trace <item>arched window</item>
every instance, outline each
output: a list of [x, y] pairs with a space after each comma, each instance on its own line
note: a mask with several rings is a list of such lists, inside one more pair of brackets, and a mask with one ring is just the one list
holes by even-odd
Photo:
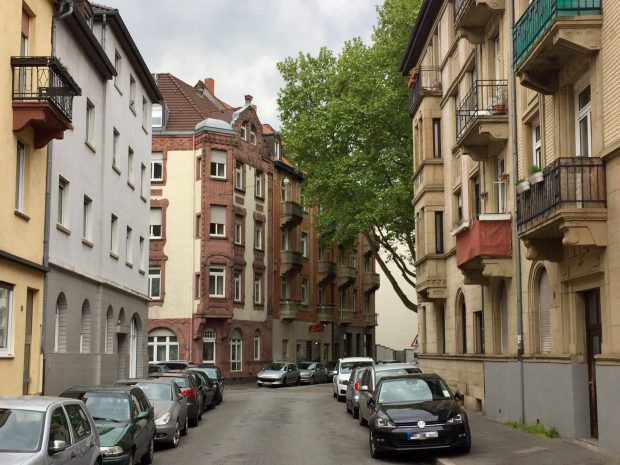
[[80, 353], [91, 353], [91, 340], [92, 318], [92, 314], [90, 305], [88, 300], [84, 300], [82, 307], [81, 318], [80, 341], [79, 347], [80, 349]]
[[288, 177], [284, 177], [281, 182], [281, 201], [283, 202], [290, 201], [291, 199], [291, 182], [289, 178]]
[[138, 373], [138, 369], [140, 356], [139, 347], [141, 346], [140, 341], [140, 325], [139, 318], [136, 314], [131, 318], [130, 327], [129, 363], [129, 377], [133, 378], [137, 377]]
[[203, 333], [203, 362], [208, 363], [215, 363], [216, 357], [216, 332], [212, 329], [205, 329]]
[[178, 360], [179, 356], [179, 345], [177, 336], [170, 329], [159, 328], [148, 333], [148, 341], [149, 361], [159, 361]]
[[67, 301], [64, 293], [60, 293], [57, 299], [55, 315], [54, 332], [54, 352], [61, 353], [67, 351]]
[[106, 317], [105, 336], [104, 334], [105, 354], [114, 354], [114, 341], [115, 327], [114, 314], [112, 306], [109, 306], [107, 310]]
[[253, 357], [254, 361], [257, 361], [261, 359], [261, 344], [260, 331], [257, 329], [254, 334], [253, 341]]
[[237, 372], [242, 371], [242, 336], [241, 332], [237, 328], [231, 333], [230, 342], [230, 372]]
[[508, 299], [505, 281], [502, 282], [499, 288], [499, 310], [500, 342], [501, 354], [507, 354], [510, 352], [509, 343], [509, 330], [508, 307]]
[[550, 353], [552, 348], [551, 333], [551, 326], [550, 309], [552, 293], [547, 271], [543, 268], [540, 272], [538, 279], [538, 317], [539, 339], [539, 348], [541, 353]]
[[467, 314], [464, 295], [461, 291], [459, 291], [456, 304], [455, 320], [457, 332], [457, 343], [456, 352], [462, 354], [467, 353]]

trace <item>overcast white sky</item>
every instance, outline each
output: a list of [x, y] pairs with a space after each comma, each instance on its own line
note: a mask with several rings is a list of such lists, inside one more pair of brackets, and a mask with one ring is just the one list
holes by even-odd
[[333, 50], [339, 50], [345, 40], [359, 36], [369, 43], [376, 18], [376, 6], [381, 0], [95, 0], [119, 9], [151, 72], [169, 72], [193, 85], [200, 79], [211, 77], [215, 79], [215, 91], [217, 96], [233, 106], [242, 105], [245, 93], [253, 95], [261, 121], [278, 127], [276, 96], [282, 82], [276, 67], [277, 62], [301, 51], [315, 54], [323, 44]]

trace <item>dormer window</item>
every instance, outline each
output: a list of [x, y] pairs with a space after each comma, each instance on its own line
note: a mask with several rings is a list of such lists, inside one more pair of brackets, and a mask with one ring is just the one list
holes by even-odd
[[256, 133], [254, 128], [252, 125], [250, 133], [250, 142], [252, 145], [256, 145], [257, 144], [256, 139]]
[[152, 127], [157, 128], [159, 128], [163, 126], [163, 110], [161, 105], [159, 104], [153, 104], [152, 107]]
[[240, 137], [244, 140], [248, 139], [247, 138], [246, 129], [246, 123], [244, 123], [241, 125], [240, 132]]

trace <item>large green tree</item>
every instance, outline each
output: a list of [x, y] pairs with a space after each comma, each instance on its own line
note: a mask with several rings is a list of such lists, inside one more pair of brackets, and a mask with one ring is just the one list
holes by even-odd
[[[403, 303], [414, 312], [417, 308], [411, 297], [415, 287], [414, 252], [414, 218], [412, 206], [412, 185], [411, 128], [407, 105], [407, 84], [398, 68], [420, 5], [420, 0], [387, 0], [377, 9], [378, 17], [370, 46], [357, 37], [347, 41], [339, 54], [323, 47], [316, 56], [303, 53], [277, 64], [285, 83], [278, 96], [279, 112], [287, 154], [307, 174], [304, 186], [304, 203], [319, 208], [318, 221], [323, 241], [350, 244], [359, 232], [366, 235], [377, 261]], [[386, 264], [391, 261], [396, 265], [396, 276]], [[402, 287], [396, 278], [399, 274], [407, 285]]]

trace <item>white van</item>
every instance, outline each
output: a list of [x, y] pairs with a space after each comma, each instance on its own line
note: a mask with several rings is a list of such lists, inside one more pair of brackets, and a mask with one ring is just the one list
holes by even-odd
[[350, 375], [353, 369], [357, 367], [370, 366], [374, 366], [374, 362], [372, 358], [368, 357], [349, 357], [339, 359], [335, 369], [336, 373], [332, 379], [333, 387], [333, 397], [341, 401], [345, 400], [346, 393]]

